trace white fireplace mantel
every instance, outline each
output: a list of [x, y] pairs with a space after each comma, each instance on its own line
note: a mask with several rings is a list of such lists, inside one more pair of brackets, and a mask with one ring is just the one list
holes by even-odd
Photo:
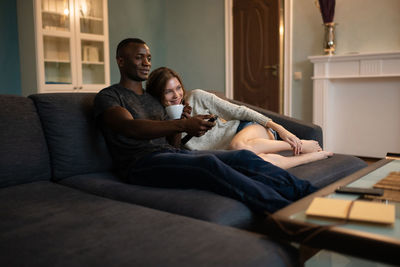
[[361, 156], [383, 158], [387, 152], [400, 152], [400, 52], [393, 52], [371, 53], [324, 56], [312, 56], [308, 58], [314, 65], [313, 88], [313, 122], [322, 127], [324, 135], [324, 149], [339, 153]]

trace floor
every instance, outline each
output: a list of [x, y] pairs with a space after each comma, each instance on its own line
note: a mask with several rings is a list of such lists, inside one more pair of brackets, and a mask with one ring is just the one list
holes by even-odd
[[370, 165], [382, 159], [380, 158], [376, 158], [362, 157], [358, 157], [363, 160], [369, 165]]

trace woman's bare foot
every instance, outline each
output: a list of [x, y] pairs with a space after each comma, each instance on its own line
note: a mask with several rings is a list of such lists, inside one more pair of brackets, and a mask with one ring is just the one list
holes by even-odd
[[328, 157], [333, 155], [333, 152], [326, 151], [320, 150], [322, 151], [314, 152], [309, 153], [308, 162], [311, 162], [319, 160], [328, 158]]
[[302, 144], [302, 148], [301, 153], [309, 153], [322, 151], [322, 149], [317, 141], [311, 140], [301, 140]]

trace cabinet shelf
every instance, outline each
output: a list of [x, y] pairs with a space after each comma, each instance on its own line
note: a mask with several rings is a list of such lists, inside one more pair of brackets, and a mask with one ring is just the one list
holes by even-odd
[[104, 65], [104, 62], [97, 61], [99, 62], [91, 61], [83, 61], [82, 64], [89, 65]]
[[62, 13], [54, 11], [46, 10], [42, 10], [42, 14], [44, 15], [48, 15], [61, 16], [69, 16], [69, 14]]
[[56, 33], [61, 31], [65, 33], [65, 34], [69, 34], [69, 29], [65, 27], [61, 27], [55, 26], [46, 25], [45, 27], [44, 25], [43, 31], [45, 35], [51, 35], [49, 36], [56, 35], [58, 34]]
[[51, 84], [64, 85], [68, 85], [72, 83], [64, 82], [59, 82], [49, 81], [44, 82], [47, 84]]
[[44, 59], [44, 62], [49, 63], [60, 63], [69, 64], [71, 63], [70, 60], [66, 60], [52, 59]]
[[86, 16], [84, 17], [80, 17], [80, 19], [86, 20], [90, 20], [102, 22], [103, 20], [103, 18], [96, 17]]

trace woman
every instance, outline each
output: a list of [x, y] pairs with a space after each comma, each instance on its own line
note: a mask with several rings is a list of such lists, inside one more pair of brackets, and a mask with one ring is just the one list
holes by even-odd
[[[189, 149], [194, 150], [231, 149], [236, 150], [243, 149], [250, 150], [265, 160], [284, 169], [326, 158], [333, 153], [322, 150], [317, 141], [311, 140], [301, 140], [293, 134], [280, 125], [274, 122], [269, 118], [244, 106], [239, 106], [231, 103], [220, 98], [215, 95], [199, 89], [193, 90], [187, 95], [182, 83], [181, 79], [175, 71], [165, 67], [161, 67], [153, 71], [150, 75], [146, 85], [146, 90], [156, 98], [165, 106], [186, 103], [183, 115], [183, 118], [191, 115], [208, 114], [218, 115], [216, 126], [200, 137], [193, 137], [185, 146]], [[294, 156], [285, 157], [275, 153], [286, 150], [293, 150]], [[277, 140], [276, 135], [278, 135], [283, 140]]]

